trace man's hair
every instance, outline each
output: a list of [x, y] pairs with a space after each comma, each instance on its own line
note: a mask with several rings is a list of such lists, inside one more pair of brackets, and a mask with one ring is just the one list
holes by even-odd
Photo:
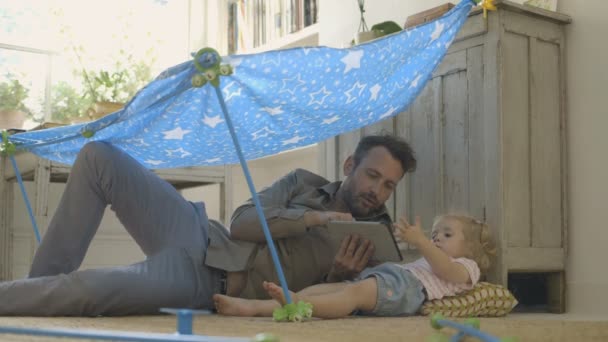
[[366, 156], [370, 149], [379, 146], [386, 148], [392, 156], [394, 158], [400, 162], [405, 173], [414, 171], [416, 167], [416, 161], [413, 150], [405, 140], [397, 136], [386, 134], [380, 134], [378, 135], [371, 135], [363, 137], [358, 144], [353, 156], [354, 160], [354, 167], [356, 168]]

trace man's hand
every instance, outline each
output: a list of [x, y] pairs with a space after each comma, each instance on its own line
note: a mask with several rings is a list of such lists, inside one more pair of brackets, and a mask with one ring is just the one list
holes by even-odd
[[353, 221], [354, 219], [350, 213], [346, 213], [330, 211], [316, 211], [308, 211], [303, 215], [304, 222], [306, 227], [321, 226], [326, 225], [330, 221]]
[[421, 220], [419, 216], [415, 216], [415, 225], [411, 225], [404, 216], [399, 219], [399, 223], [395, 224], [396, 234], [404, 241], [417, 247], [418, 247], [423, 240], [428, 240], [422, 230], [421, 225]]
[[339, 252], [335, 257], [333, 265], [327, 277], [327, 282], [335, 282], [352, 279], [357, 275], [367, 266], [370, 259], [373, 254], [375, 249], [370, 240], [366, 239], [362, 239], [357, 235], [350, 235], [342, 241]]

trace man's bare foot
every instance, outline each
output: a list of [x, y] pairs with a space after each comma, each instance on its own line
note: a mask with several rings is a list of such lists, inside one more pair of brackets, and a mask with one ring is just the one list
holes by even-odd
[[214, 302], [217, 312], [223, 315], [234, 316], [248, 316], [248, 317], [257, 315], [257, 310], [254, 301], [240, 298], [227, 296], [226, 295], [214, 294], [213, 297]]
[[[263, 281], [263, 287], [272, 298], [277, 301], [282, 305], [285, 305], [286, 303], [282, 288], [276, 284], [272, 282]], [[291, 291], [289, 291], [291, 298], [293, 303], [297, 303], [298, 299], [295, 293]]]

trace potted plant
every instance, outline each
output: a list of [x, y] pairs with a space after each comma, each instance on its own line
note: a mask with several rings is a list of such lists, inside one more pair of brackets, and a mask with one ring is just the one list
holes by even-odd
[[29, 91], [20, 81], [16, 79], [0, 82], [0, 125], [3, 128], [21, 128], [28, 115], [31, 114], [31, 110], [26, 106], [25, 102], [28, 97]]
[[100, 70], [93, 73], [83, 70], [82, 74], [85, 85], [85, 98], [89, 99], [91, 105], [86, 114], [92, 119], [96, 119], [121, 109], [128, 100], [135, 95], [137, 91], [150, 81], [151, 77], [151, 69], [148, 65], [141, 61], [133, 63], [129, 63], [116, 62], [114, 71]]
[[360, 20], [359, 31], [355, 37], [353, 44], [359, 44], [393, 33], [401, 31], [402, 29], [400, 25], [393, 21], [387, 21], [376, 24], [371, 27], [371, 30], [368, 29], [364, 16], [365, 11], [364, 6], [364, 0], [357, 0], [360, 13]]

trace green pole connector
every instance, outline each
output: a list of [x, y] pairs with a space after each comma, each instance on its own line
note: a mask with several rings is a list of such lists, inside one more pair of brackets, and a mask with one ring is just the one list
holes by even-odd
[[2, 142], [0, 145], [0, 155], [5, 156], [13, 156], [16, 152], [16, 145], [13, 143], [9, 141], [8, 136], [9, 138], [9, 134], [6, 130], [2, 130]]
[[84, 130], [86, 131], [82, 131], [81, 135], [85, 138], [89, 139], [90, 138], [94, 136], [95, 134], [95, 132], [91, 130]]
[[308, 319], [312, 318], [313, 308], [312, 304], [303, 301], [299, 301], [296, 305], [296, 303], [285, 304], [282, 308], [276, 308], [273, 312], [273, 317], [274, 321], [279, 322], [301, 322]]
[[[221, 65], [221, 58], [217, 52], [217, 51], [211, 48], [203, 48], [196, 53], [193, 60], [195, 67], [199, 73], [193, 75], [191, 82], [193, 87], [201, 87], [208, 83], [209, 83], [215, 87], [219, 87], [220, 81], [220, 76], [227, 76], [233, 74], [233, 69], [231, 65], [227, 64]], [[199, 60], [205, 53], [207, 53], [215, 55], [217, 59], [209, 66], [202, 66]]]

